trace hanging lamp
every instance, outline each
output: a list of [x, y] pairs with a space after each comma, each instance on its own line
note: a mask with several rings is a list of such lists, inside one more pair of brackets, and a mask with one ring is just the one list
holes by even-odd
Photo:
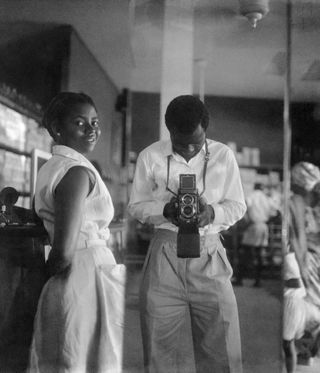
[[269, 11], [269, 0], [239, 0], [240, 6], [240, 14], [246, 17], [253, 28], [256, 28], [257, 24], [257, 22], [263, 18]]

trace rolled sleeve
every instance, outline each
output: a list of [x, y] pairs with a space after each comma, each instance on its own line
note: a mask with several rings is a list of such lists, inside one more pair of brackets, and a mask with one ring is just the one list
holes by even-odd
[[211, 204], [215, 212], [215, 218], [213, 224], [215, 225], [219, 225], [223, 228], [226, 229], [234, 224], [243, 217], [247, 209], [244, 196], [240, 175], [240, 172], [236, 161], [232, 151], [231, 150], [227, 152], [226, 161], [226, 166], [227, 172], [224, 185], [223, 196], [222, 200], [218, 203], [213, 203]]
[[214, 218], [214, 222], [218, 224], [222, 224], [225, 220], [225, 216], [223, 207], [221, 206], [217, 203], [210, 204], [213, 208], [215, 216]]

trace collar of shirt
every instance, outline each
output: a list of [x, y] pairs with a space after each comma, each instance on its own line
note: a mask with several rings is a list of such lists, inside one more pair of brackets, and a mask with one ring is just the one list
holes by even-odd
[[58, 155], [73, 159], [79, 161], [83, 161], [87, 163], [88, 161], [88, 159], [81, 154], [75, 150], [67, 146], [63, 145], [55, 145], [54, 147], [53, 145], [52, 151], [53, 155]]
[[[177, 160], [182, 161], [186, 163], [188, 163], [182, 156], [177, 153], [173, 151], [172, 143], [171, 140], [166, 140], [168, 141], [163, 142], [161, 149], [164, 156], [166, 157], [170, 155], [171, 155]], [[206, 152], [206, 148], [205, 143], [204, 143], [200, 151], [193, 157], [189, 160], [189, 162], [193, 159], [197, 157], [199, 154], [203, 154], [205, 157]]]

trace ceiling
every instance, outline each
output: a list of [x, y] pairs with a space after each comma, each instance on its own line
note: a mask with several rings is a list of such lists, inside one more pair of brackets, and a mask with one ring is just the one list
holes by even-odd
[[[164, 0], [57, 0], [0, 0], [0, 42], [5, 43], [34, 32], [44, 25], [53, 24], [69, 24], [73, 26], [102, 67], [119, 88], [129, 87], [134, 91], [159, 92], [161, 84], [161, 66], [164, 7]], [[205, 94], [223, 96], [256, 97], [278, 99], [283, 97], [286, 63], [286, 0], [269, 0], [269, 12], [258, 24], [256, 29], [252, 29], [245, 17], [239, 15], [239, 0], [193, 0], [194, 60], [194, 89], [196, 93], [199, 85], [199, 60], [205, 62]], [[320, 97], [320, 2], [316, 0], [293, 0], [291, 28], [292, 34], [292, 99], [296, 101], [318, 101]], [[181, 6], [181, 12], [186, 10]]]

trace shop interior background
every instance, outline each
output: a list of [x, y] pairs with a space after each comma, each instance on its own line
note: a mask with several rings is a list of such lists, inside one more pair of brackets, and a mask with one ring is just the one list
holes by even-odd
[[[283, 146], [284, 140], [283, 121], [285, 74], [287, 66], [286, 34], [287, 0], [270, 0], [268, 13], [252, 28], [247, 18], [239, 14], [239, 0], [160, 1], [156, 0], [41, 0], [0, 0], [0, 163], [1, 187], [12, 186], [20, 192], [19, 205], [29, 208], [30, 204], [31, 153], [34, 148], [47, 152], [51, 149], [51, 140], [40, 125], [42, 110], [59, 90], [83, 91], [89, 94], [97, 104], [102, 125], [102, 136], [90, 159], [99, 163], [103, 177], [111, 193], [116, 208], [115, 223], [126, 224], [123, 250], [134, 264], [143, 260], [150, 235], [150, 228], [129, 220], [126, 210], [137, 154], [146, 146], [159, 139], [163, 125], [161, 106], [163, 91], [164, 40], [168, 11], [173, 11], [177, 28], [188, 27], [187, 34], [192, 36], [191, 60], [186, 61], [182, 41], [172, 50], [176, 71], [191, 65], [192, 93], [202, 94], [212, 116], [208, 136], [229, 145], [235, 152], [240, 168], [245, 192], [250, 193], [256, 181], [281, 190], [283, 175]], [[320, 4], [315, 0], [292, 0], [291, 88], [290, 101], [292, 130], [291, 161], [308, 160], [320, 166], [320, 58]], [[266, 324], [262, 332], [264, 337], [254, 343], [244, 334], [244, 353], [248, 360], [247, 365], [261, 363], [260, 369], [271, 364], [277, 372], [281, 358], [281, 300], [279, 289], [280, 281], [267, 288], [245, 296], [252, 296], [252, 308], [247, 310], [245, 301], [239, 303], [240, 315], [255, 313], [255, 300], [264, 299], [261, 292], [266, 291], [274, 311], [272, 324]], [[275, 239], [274, 264], [281, 271], [281, 239], [278, 235]], [[236, 232], [225, 234], [231, 255], [239, 239]], [[262, 356], [262, 350], [269, 347], [270, 354]], [[252, 348], [256, 348], [258, 356], [253, 358]]]

